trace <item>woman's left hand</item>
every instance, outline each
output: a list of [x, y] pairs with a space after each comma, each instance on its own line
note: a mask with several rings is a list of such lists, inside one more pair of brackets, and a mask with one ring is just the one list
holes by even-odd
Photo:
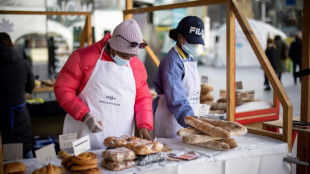
[[143, 139], [146, 139], [152, 141], [151, 135], [150, 134], [147, 128], [141, 128], [139, 131], [139, 137]]

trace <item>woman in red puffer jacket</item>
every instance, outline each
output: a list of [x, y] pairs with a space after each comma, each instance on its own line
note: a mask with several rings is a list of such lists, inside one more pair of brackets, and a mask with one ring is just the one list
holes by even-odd
[[86, 135], [90, 135], [91, 146], [93, 150], [103, 148], [103, 140], [109, 136], [121, 136], [125, 134], [134, 135], [134, 119], [138, 127], [140, 138], [152, 139], [149, 133], [153, 128], [152, 99], [147, 83], [147, 76], [145, 68], [143, 64], [136, 55], [147, 45], [143, 40], [141, 31], [137, 23], [133, 20], [125, 20], [115, 28], [112, 35], [106, 34], [104, 38], [96, 43], [88, 47], [79, 49], [73, 52], [59, 74], [54, 88], [56, 97], [62, 108], [68, 113], [65, 119], [63, 131], [64, 134], [73, 133], [77, 133], [79, 139]]

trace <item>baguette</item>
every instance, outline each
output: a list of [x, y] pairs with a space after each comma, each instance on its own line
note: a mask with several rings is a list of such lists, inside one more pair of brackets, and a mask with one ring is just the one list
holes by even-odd
[[217, 137], [213, 137], [209, 135], [190, 135], [188, 136], [183, 136], [182, 139], [185, 143], [193, 144], [198, 143], [208, 142], [216, 140], [220, 140], [222, 138]]
[[185, 119], [185, 123], [193, 127], [194, 127], [200, 131], [210, 135], [214, 137], [226, 138], [230, 138], [231, 134], [226, 130], [222, 128], [218, 127], [216, 127], [206, 122], [202, 121], [197, 118], [193, 116], [187, 116]]
[[238, 136], [243, 135], [247, 133], [247, 128], [240, 124], [240, 123], [228, 121], [221, 120], [217, 120], [205, 118], [199, 118], [200, 121], [206, 122], [216, 127], [220, 127], [228, 131], [229, 131], [231, 136]]
[[186, 127], [188, 128], [183, 128], [179, 130], [178, 130], [176, 134], [179, 136], [183, 136], [196, 135], [201, 135], [206, 134], [192, 127]]
[[237, 142], [233, 139], [231, 138], [227, 138], [229, 139], [223, 139], [218, 141], [225, 143], [229, 145], [230, 149], [236, 148], [238, 146]]
[[207, 148], [213, 150], [221, 151], [225, 151], [230, 149], [230, 146], [227, 144], [223, 142], [217, 141], [212, 141], [208, 142], [201, 143], [191, 144], [199, 147]]

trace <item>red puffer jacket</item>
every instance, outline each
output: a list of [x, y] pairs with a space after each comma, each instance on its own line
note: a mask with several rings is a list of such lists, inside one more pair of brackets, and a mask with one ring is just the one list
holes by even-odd
[[[89, 108], [84, 104], [78, 96], [82, 90], [83, 90], [89, 79], [96, 62], [100, 56], [101, 51], [111, 37], [111, 34], [106, 34], [104, 38], [92, 45], [85, 48], [78, 49], [71, 54], [58, 76], [54, 89], [56, 97], [61, 107], [72, 116], [77, 120], [82, 120], [83, 116], [88, 112], [89, 112]], [[143, 64], [138, 57], [133, 57], [130, 61], [131, 66], [135, 80], [136, 88], [136, 96], [134, 110], [137, 127], [139, 129], [143, 127], [147, 128], [150, 132], [153, 128], [152, 97], [149, 90], [147, 83], [147, 76], [145, 68]], [[101, 60], [108, 61], [114, 61], [105, 50], [102, 55]]]

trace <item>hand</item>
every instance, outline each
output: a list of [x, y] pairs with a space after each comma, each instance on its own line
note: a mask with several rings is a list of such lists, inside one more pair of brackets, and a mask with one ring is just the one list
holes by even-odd
[[103, 131], [103, 126], [101, 121], [93, 114], [89, 112], [84, 116], [84, 122], [87, 126], [89, 130], [93, 133], [95, 133]]
[[152, 141], [152, 139], [150, 134], [148, 130], [148, 129], [143, 127], [143, 129], [142, 127], [139, 131], [139, 137], [142, 139], [146, 139]]

